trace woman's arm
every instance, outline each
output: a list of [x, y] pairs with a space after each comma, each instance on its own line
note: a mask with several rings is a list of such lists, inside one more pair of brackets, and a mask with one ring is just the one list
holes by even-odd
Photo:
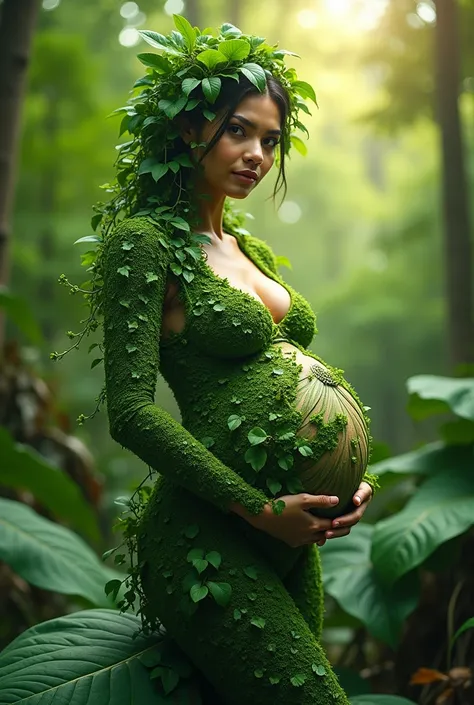
[[159, 242], [160, 232], [155, 224], [144, 218], [132, 218], [122, 222], [106, 242], [103, 259], [104, 288], [103, 292], [106, 395], [111, 436], [119, 443], [130, 450], [161, 474], [224, 511], [229, 511], [232, 503], [240, 504], [252, 515], [259, 514], [269, 500], [264, 493], [248, 484], [236, 473], [226, 466], [169, 414], [155, 405], [154, 396], [159, 366], [159, 343], [168, 269], [172, 259], [172, 249], [163, 247]]

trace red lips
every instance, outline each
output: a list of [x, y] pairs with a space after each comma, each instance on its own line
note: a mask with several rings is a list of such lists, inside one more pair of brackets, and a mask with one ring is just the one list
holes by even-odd
[[250, 178], [256, 181], [258, 179], [258, 175], [257, 172], [250, 170], [242, 170], [244, 171], [234, 172], [236, 174]]

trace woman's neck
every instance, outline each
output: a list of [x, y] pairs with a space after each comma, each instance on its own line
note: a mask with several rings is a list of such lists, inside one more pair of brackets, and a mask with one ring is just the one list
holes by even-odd
[[225, 195], [214, 195], [209, 193], [209, 188], [207, 193], [201, 190], [196, 199], [198, 218], [198, 229], [200, 233], [205, 234], [214, 239], [222, 240], [224, 236], [223, 227], [223, 216], [225, 200]]

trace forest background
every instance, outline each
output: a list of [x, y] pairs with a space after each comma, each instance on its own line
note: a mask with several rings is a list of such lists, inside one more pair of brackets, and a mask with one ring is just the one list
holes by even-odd
[[[106, 196], [100, 186], [112, 179], [120, 116], [108, 116], [126, 101], [133, 82], [144, 72], [135, 54], [148, 49], [136, 30], [148, 28], [167, 34], [173, 27], [173, 13], [181, 14], [202, 28], [228, 22], [302, 56], [290, 59], [301, 77], [315, 86], [319, 105], [304, 121], [310, 133], [306, 157], [295, 151], [288, 165], [288, 197], [279, 209], [271, 200], [272, 177], [242, 207], [253, 215], [246, 226], [292, 264], [281, 272], [310, 302], [317, 314], [319, 331], [311, 350], [343, 370], [371, 411], [375, 466], [384, 474], [381, 499], [374, 502], [360, 535], [407, 506], [419, 481], [430, 472], [406, 461], [411, 449], [433, 449], [439, 443], [456, 444], [472, 473], [474, 432], [473, 370], [472, 259], [469, 207], [474, 187], [474, 2], [394, 0], [218, 0], [141, 0], [137, 2], [45, 0], [37, 6], [18, 145], [14, 204], [8, 221], [9, 263], [3, 280], [9, 287], [0, 296], [6, 315], [1, 422], [14, 438], [2, 437], [4, 457], [13, 463], [21, 449], [13, 441], [26, 442], [75, 481], [96, 518], [100, 533], [88, 536], [86, 519], [67, 522], [100, 553], [111, 546], [117, 494], [128, 498], [147, 472], [146, 466], [110, 439], [105, 411], [84, 426], [76, 425], [78, 414], [92, 412], [103, 381], [102, 366], [92, 364], [86, 341], [58, 364], [49, 360], [49, 352], [69, 347], [65, 331], [76, 330], [85, 310], [81, 296], [70, 296], [57, 282], [60, 273], [79, 285], [86, 277], [80, 261], [89, 246], [73, 242], [90, 234], [91, 205]], [[474, 614], [469, 600], [449, 627], [439, 656], [425, 650], [401, 663], [400, 655], [420, 593], [410, 592], [409, 605], [400, 610], [384, 592], [386, 630], [374, 627], [374, 617], [363, 618], [329, 583], [327, 645], [356, 695], [369, 689], [421, 698], [420, 702], [464, 702], [471, 675], [453, 676], [443, 660], [455, 630]], [[5, 555], [0, 588], [14, 606], [0, 631], [0, 647], [37, 622], [89, 605], [111, 606], [102, 599], [33, 579]], [[4, 500], [26, 503], [49, 519], [66, 519], [47, 503], [44, 490], [0, 474]], [[459, 557], [472, 544], [471, 523], [464, 518], [450, 535], [432, 542], [431, 549], [392, 578], [408, 577], [439, 549]], [[407, 389], [406, 380], [420, 375], [462, 379], [472, 402], [467, 412], [458, 413], [451, 392], [431, 391], [429, 411], [421, 402], [426, 376]], [[443, 564], [443, 596], [437, 595], [440, 621], [454, 616], [453, 585], [445, 585], [448, 566]], [[179, 419], [178, 409], [166, 385], [159, 379], [155, 401]], [[446, 679], [431, 675], [420, 690], [408, 684], [419, 667], [435, 667]], [[439, 440], [437, 411], [457, 433]], [[472, 641], [466, 640], [459, 667], [472, 665]], [[470, 565], [455, 598], [473, 579]], [[345, 543], [348, 553], [367, 548]], [[344, 550], [344, 539], [330, 550]], [[444, 110], [454, 102], [459, 113]], [[455, 552], [448, 540], [458, 536]], [[33, 424], [35, 441], [27, 436]], [[467, 493], [474, 503], [474, 486]]]

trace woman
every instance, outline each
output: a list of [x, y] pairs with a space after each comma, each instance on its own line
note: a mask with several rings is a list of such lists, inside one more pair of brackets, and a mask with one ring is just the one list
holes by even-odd
[[[311, 90], [283, 65], [283, 54], [225, 24], [217, 38], [199, 33], [182, 18], [175, 18], [181, 38], [144, 33], [149, 42], [166, 52], [164, 56], [140, 55], [149, 68], [143, 91], [125, 117], [125, 127], [135, 138], [122, 155], [118, 210], [130, 215], [105, 240], [101, 263], [107, 405], [112, 436], [160, 473], [138, 524], [129, 524], [128, 539], [139, 546], [135, 585], [141, 592], [141, 612], [146, 626], [163, 625], [213, 685], [225, 703], [289, 703], [325, 705], [348, 702], [320, 647], [323, 598], [317, 544], [346, 535], [361, 517], [372, 495], [371, 484], [359, 481], [366, 467], [368, 439], [363, 411], [339, 372], [328, 367], [306, 349], [315, 333], [314, 315], [306, 301], [279, 278], [272, 251], [264, 242], [241, 231], [225, 199], [244, 199], [271, 170], [278, 151], [280, 155], [279, 181], [284, 183], [284, 159], [303, 93]], [[182, 425], [153, 403], [157, 371], [163, 374], [175, 394], [182, 416]], [[308, 384], [316, 379], [335, 393], [347, 412], [326, 416]], [[345, 500], [331, 495], [337, 468], [342, 468], [338, 482]], [[310, 494], [300, 490], [322, 478], [324, 491]], [[339, 449], [346, 435], [353, 451]], [[352, 511], [342, 514], [353, 496]]]

